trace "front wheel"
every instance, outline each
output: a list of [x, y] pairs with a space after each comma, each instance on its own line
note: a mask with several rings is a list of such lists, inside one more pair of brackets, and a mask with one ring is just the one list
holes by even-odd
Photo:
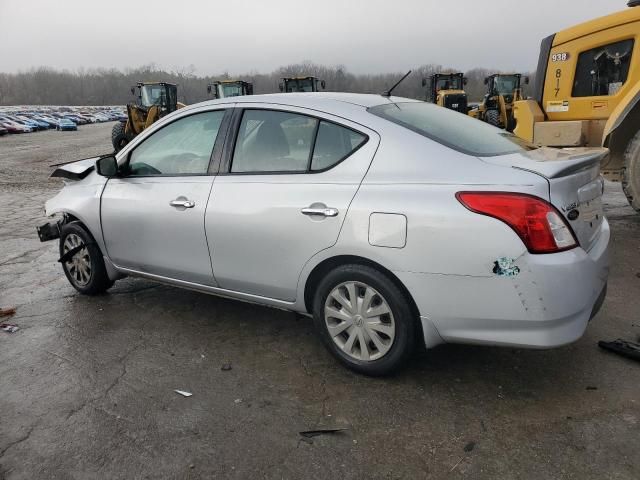
[[500, 127], [500, 114], [498, 110], [494, 109], [490, 109], [485, 112], [485, 118], [486, 122], [494, 126], [499, 127]]
[[640, 212], [640, 131], [638, 131], [630, 141], [624, 154], [624, 165], [622, 171], [622, 186], [629, 203], [635, 210]]
[[344, 265], [331, 271], [319, 282], [313, 302], [314, 323], [325, 345], [336, 358], [350, 369], [368, 375], [377, 376], [389, 374], [399, 369], [411, 355], [415, 345], [416, 319], [405, 295], [388, 277], [372, 267], [360, 265]]
[[116, 122], [112, 128], [112, 144], [115, 152], [119, 152], [128, 143], [129, 139], [126, 134], [126, 123], [120, 122]]
[[82, 294], [92, 295], [103, 293], [113, 285], [113, 281], [107, 275], [102, 254], [93, 237], [77, 222], [73, 222], [64, 225], [61, 230], [60, 239], [60, 254], [65, 275], [73, 287]]

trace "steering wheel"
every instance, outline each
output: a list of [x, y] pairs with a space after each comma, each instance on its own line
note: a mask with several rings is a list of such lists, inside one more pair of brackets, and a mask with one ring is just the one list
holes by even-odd
[[136, 162], [133, 167], [130, 166], [131, 173], [135, 175], [159, 175], [163, 173], [152, 166], [147, 164], [143, 162]]

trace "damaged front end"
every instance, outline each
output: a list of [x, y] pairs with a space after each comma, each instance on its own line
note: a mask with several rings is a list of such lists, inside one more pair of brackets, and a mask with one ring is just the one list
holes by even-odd
[[[41, 242], [58, 239], [63, 225], [75, 219], [65, 212], [69, 211], [75, 216], [82, 217], [81, 213], [89, 219], [98, 218], [96, 200], [97, 192], [101, 189], [103, 182], [102, 178], [94, 174], [96, 161], [111, 154], [103, 155], [65, 163], [50, 165], [56, 169], [49, 175], [53, 178], [61, 178], [64, 183], [64, 187], [51, 208], [51, 201], [47, 202], [45, 213], [50, 216], [61, 215], [59, 219], [45, 223], [35, 228]], [[88, 224], [88, 228], [93, 225]]]
[[55, 222], [48, 222], [40, 226], [36, 227], [37, 233], [39, 238], [41, 242], [45, 242], [56, 239], [60, 238], [60, 232], [64, 218]]

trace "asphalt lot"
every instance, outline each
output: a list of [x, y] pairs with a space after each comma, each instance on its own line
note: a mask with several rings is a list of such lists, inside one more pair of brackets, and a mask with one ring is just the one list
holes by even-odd
[[[637, 339], [640, 332], [640, 217], [627, 206], [618, 184], [607, 184], [606, 211], [612, 226], [612, 269], [607, 300], [581, 340], [568, 347], [547, 351], [445, 345], [417, 356], [407, 370], [392, 378], [372, 379], [350, 373], [335, 362], [314, 335], [310, 320], [289, 313], [133, 279], [120, 280], [108, 294], [94, 298], [79, 296], [67, 282], [57, 262], [57, 243], [39, 243], [34, 227], [43, 222], [42, 203], [62, 186], [58, 180], [48, 179], [49, 164], [110, 152], [110, 124], [81, 127], [79, 132], [48, 132], [0, 137], [0, 306], [17, 306], [17, 314], [8, 321], [21, 327], [15, 334], [0, 333], [0, 479], [76, 478], [319, 478], [628, 479], [640, 479], [640, 364], [599, 350], [598, 339]], [[303, 439], [299, 431], [332, 426], [347, 427], [342, 433]], [[177, 395], [174, 388], [194, 392], [190, 399]], [[220, 369], [227, 362], [233, 369]]]

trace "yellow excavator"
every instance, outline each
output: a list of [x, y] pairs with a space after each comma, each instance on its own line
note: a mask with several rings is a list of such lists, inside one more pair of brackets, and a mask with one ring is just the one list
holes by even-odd
[[515, 135], [535, 144], [557, 147], [603, 146], [609, 148], [609, 154], [601, 163], [602, 174], [610, 180], [622, 182], [623, 189], [631, 206], [640, 212], [640, 0], [628, 1], [630, 8], [568, 28], [542, 40], [532, 99], [516, 101], [514, 105]]
[[226, 98], [236, 96], [253, 95], [253, 85], [252, 83], [240, 80], [220, 80], [208, 85], [207, 88], [207, 92], [213, 95], [214, 99]]
[[468, 110], [468, 104], [467, 95], [463, 88], [468, 82], [463, 73], [437, 73], [432, 75], [429, 79], [423, 78], [422, 85], [424, 87], [428, 85], [427, 97], [427, 101], [449, 109], [453, 110], [466, 114]]
[[521, 74], [513, 73], [515, 74], [493, 74], [485, 78], [484, 82], [487, 87], [487, 91], [482, 102], [476, 107], [469, 110], [468, 114], [473, 117], [486, 122], [497, 127], [512, 131], [515, 126], [513, 115], [513, 103], [523, 99], [522, 90], [522, 82], [529, 84], [528, 76], [523, 78]]
[[326, 87], [325, 81], [313, 76], [307, 76], [305, 77], [284, 77], [279, 84], [279, 90], [286, 93], [297, 92], [316, 92], [320, 91], [320, 87], [323, 91]]
[[185, 106], [185, 105], [177, 101], [177, 84], [162, 82], [138, 82], [136, 86], [131, 87], [131, 95], [137, 95], [136, 101], [127, 104], [127, 120], [123, 122], [117, 122], [112, 129], [112, 142], [115, 153], [119, 151], [137, 135], [164, 116], [176, 110]]

